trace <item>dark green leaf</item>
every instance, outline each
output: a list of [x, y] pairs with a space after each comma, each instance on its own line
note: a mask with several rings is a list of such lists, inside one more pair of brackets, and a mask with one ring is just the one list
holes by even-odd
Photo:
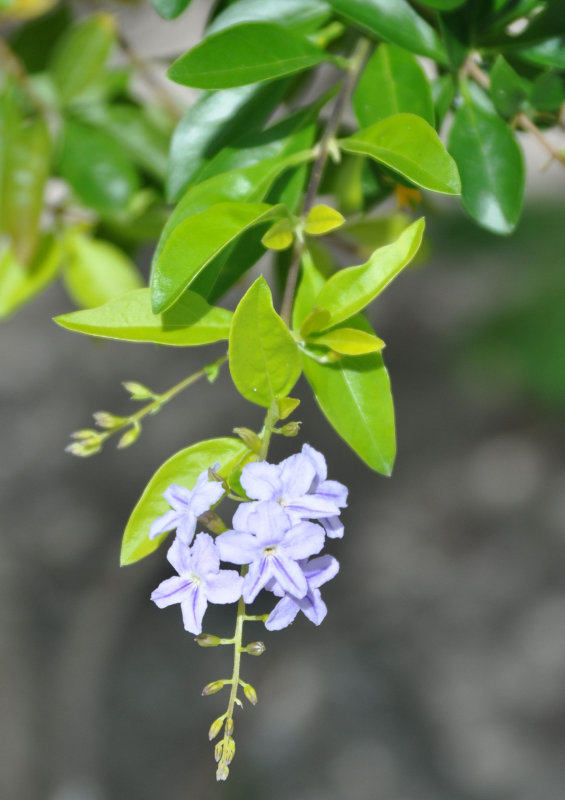
[[365, 67], [353, 96], [353, 106], [359, 125], [365, 127], [394, 114], [408, 112], [421, 116], [432, 125], [434, 124], [434, 111], [430, 84], [417, 59], [409, 52], [394, 45], [381, 44], [377, 49]]
[[457, 167], [433, 128], [420, 117], [412, 114], [396, 114], [361, 130], [349, 137], [338, 141], [340, 148], [351, 153], [368, 156], [385, 165], [406, 178], [416, 185], [429, 190], [447, 194], [457, 194], [461, 191]]
[[370, 33], [407, 49], [418, 54], [427, 56], [441, 63], [446, 63], [445, 50], [435, 30], [404, 0], [334, 0], [329, 0], [330, 5], [340, 14]]
[[442, 11], [450, 11], [455, 9], [464, 4], [467, 0], [420, 0], [421, 3], [435, 9]]
[[181, 15], [190, 4], [191, 0], [150, 0], [152, 5], [159, 15], [168, 20], [173, 19]]
[[490, 93], [496, 109], [503, 117], [512, 117], [527, 107], [531, 86], [529, 82], [519, 76], [503, 57], [499, 54], [491, 71], [491, 80]]
[[537, 45], [522, 49], [516, 51], [516, 55], [525, 61], [539, 65], [561, 70], [565, 70], [565, 36], [562, 36], [549, 39]]
[[73, 99], [97, 77], [108, 56], [116, 38], [116, 24], [113, 16], [107, 13], [99, 13], [77, 23], [65, 33], [58, 43], [51, 62], [50, 71], [61, 101], [64, 105]]
[[54, 49], [61, 35], [68, 27], [71, 21], [70, 7], [66, 4], [59, 4], [50, 13], [42, 15], [39, 19], [33, 19], [19, 27], [10, 38], [10, 47], [22, 62], [29, 74], [45, 70]]
[[[345, 357], [332, 364], [321, 364], [306, 356], [302, 359], [304, 372], [322, 411], [335, 430], [370, 468], [386, 475], [391, 475], [396, 450], [394, 412], [389, 377], [380, 354], [375, 353], [363, 356]], [[347, 327], [354, 327], [368, 333], [374, 333], [363, 316], [359, 315], [347, 323]]]
[[440, 130], [443, 122], [450, 109], [455, 97], [455, 86], [452, 74], [446, 74], [436, 79], [432, 85], [432, 92], [434, 104], [437, 130]]
[[304, 38], [281, 26], [272, 23], [254, 22], [239, 25], [222, 31], [209, 37], [174, 62], [168, 71], [169, 78], [181, 84], [204, 89], [224, 89], [277, 78], [311, 68], [325, 60], [331, 60], [330, 56]]
[[55, 318], [55, 322], [68, 329], [93, 336], [123, 340], [179, 346], [201, 345], [228, 339], [232, 315], [230, 311], [210, 305], [199, 295], [187, 290], [168, 311], [158, 315], [152, 314], [149, 289], [141, 288], [120, 296], [97, 308], [69, 313]]
[[139, 179], [131, 160], [123, 148], [109, 136], [84, 124], [69, 120], [65, 126], [59, 166], [60, 173], [71, 185], [75, 193], [82, 202], [98, 211], [104, 212], [122, 209], [128, 204], [134, 193], [139, 187]]
[[469, 214], [482, 226], [496, 233], [507, 234], [513, 231], [520, 217], [524, 187], [524, 169], [522, 155], [514, 136], [507, 124], [496, 115], [489, 113], [467, 98], [462, 106], [457, 110], [449, 138], [449, 149], [457, 162], [462, 180], [462, 201]]
[[192, 282], [208, 263], [230, 243], [250, 227], [278, 215], [279, 209], [268, 204], [260, 203], [220, 203], [188, 218], [174, 229], [154, 264], [151, 282], [152, 301], [154, 313], [160, 312], [169, 307]]
[[531, 98], [531, 103], [534, 109], [541, 111], [557, 111], [565, 100], [565, 94], [563, 82], [559, 76], [553, 72], [548, 72], [539, 76], [533, 83]]
[[123, 536], [120, 561], [122, 566], [134, 563], [156, 550], [169, 534], [163, 534], [150, 541], [149, 532], [152, 523], [171, 508], [162, 495], [171, 484], [179, 484], [191, 489], [195, 486], [199, 474], [216, 463], [221, 464], [218, 473], [225, 478], [249, 456], [249, 450], [241, 440], [232, 438], [219, 438], [201, 442], [178, 452], [165, 462], [151, 478], [129, 519]]
[[262, 21], [267, 22], [275, 22], [288, 28], [304, 34], [312, 33], [331, 16], [331, 7], [323, 0], [267, 0], [240, 0], [226, 8], [220, 13], [207, 28], [208, 35], [244, 22]]
[[38, 243], [31, 263], [23, 265], [18, 262], [10, 250], [4, 250], [0, 256], [0, 319], [4, 319], [9, 316], [39, 293], [56, 278], [61, 264], [61, 247], [52, 235], [46, 235]]
[[301, 360], [297, 345], [285, 324], [274, 310], [270, 290], [264, 278], [260, 276], [249, 289], [240, 302], [234, 314], [229, 341], [229, 362], [232, 379], [239, 392], [248, 400], [268, 408], [274, 398], [286, 396], [294, 386], [301, 373]]

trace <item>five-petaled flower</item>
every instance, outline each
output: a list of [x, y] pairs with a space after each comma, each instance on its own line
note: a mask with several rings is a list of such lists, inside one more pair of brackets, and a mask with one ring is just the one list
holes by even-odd
[[208, 480], [208, 470], [204, 470], [198, 477], [196, 484], [192, 490], [176, 484], [171, 484], [162, 495], [172, 508], [153, 522], [150, 528], [149, 536], [150, 540], [169, 531], [176, 530], [177, 535], [186, 545], [190, 545], [194, 536], [198, 517], [218, 502], [224, 493], [224, 490], [221, 483]]
[[198, 533], [191, 548], [177, 536], [167, 554], [167, 558], [179, 575], [165, 580], [153, 591], [151, 598], [160, 609], [176, 603], [180, 603], [185, 629], [194, 634], [200, 634], [202, 630], [202, 621], [208, 602], [223, 604], [235, 602], [242, 594], [242, 578], [236, 570], [220, 570], [220, 556], [211, 536], [205, 533]]
[[283, 592], [280, 586], [275, 582], [265, 587], [281, 598], [265, 622], [265, 627], [270, 630], [279, 630], [291, 624], [300, 610], [316, 625], [321, 624], [327, 613], [327, 607], [322, 599], [319, 587], [334, 577], [339, 570], [339, 562], [329, 554], [305, 561], [298, 562], [307, 581], [308, 588], [306, 594], [301, 598], [296, 597], [291, 594]]
[[308, 583], [300, 566], [297, 562], [319, 552], [324, 544], [324, 532], [320, 525], [304, 521], [294, 524], [289, 514], [276, 502], [267, 500], [259, 503], [244, 503], [237, 510], [233, 518], [234, 529], [217, 536], [216, 543], [222, 560], [241, 565], [250, 565], [243, 583], [243, 597], [246, 603], [251, 603], [263, 587], [273, 580], [286, 592], [298, 598], [304, 597], [308, 590]]

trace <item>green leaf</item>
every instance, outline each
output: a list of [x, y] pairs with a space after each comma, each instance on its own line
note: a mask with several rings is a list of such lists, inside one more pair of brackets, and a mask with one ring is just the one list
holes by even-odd
[[522, 49], [516, 51], [516, 55], [525, 61], [539, 65], [561, 70], [565, 70], [565, 36], [559, 36], [547, 40], [537, 45]]
[[18, 262], [10, 250], [4, 250], [0, 256], [0, 320], [8, 317], [38, 294], [56, 278], [61, 264], [61, 247], [52, 235], [46, 235], [40, 240], [30, 264], [22, 265]]
[[153, 7], [161, 17], [168, 20], [173, 19], [181, 15], [190, 4], [191, 0], [150, 0]]
[[268, 407], [275, 398], [287, 396], [300, 376], [301, 370], [300, 354], [297, 345], [285, 324], [274, 310], [270, 290], [264, 278], [260, 276], [252, 285], [241, 300], [234, 313], [229, 342], [229, 363], [232, 379], [239, 392], [249, 401]]
[[64, 134], [59, 163], [59, 170], [62, 177], [69, 182], [78, 198], [87, 205], [101, 212], [108, 212], [125, 208], [139, 187], [139, 177], [129, 157], [123, 148], [109, 136], [84, 124], [69, 120], [65, 124]]
[[370, 353], [381, 351], [385, 345], [384, 341], [371, 333], [353, 328], [339, 327], [316, 336], [312, 336], [309, 341], [315, 345], [322, 345], [339, 354], [352, 356], [363, 355]]
[[432, 125], [434, 124], [434, 110], [430, 85], [425, 73], [415, 56], [405, 50], [394, 45], [380, 44], [365, 67], [353, 96], [353, 107], [359, 124], [364, 127], [397, 113], [406, 112], [415, 114], [423, 118]]
[[537, 77], [533, 84], [531, 96], [531, 100], [532, 106], [537, 110], [541, 110], [554, 111], [558, 110], [565, 100], [565, 94], [563, 82], [559, 76], [553, 72], [547, 72]]
[[421, 3], [432, 8], [442, 11], [450, 11], [455, 9], [459, 7], [464, 4], [467, 0], [420, 0]]
[[370, 33], [418, 54], [427, 56], [441, 63], [446, 63], [446, 56], [441, 40], [433, 28], [404, 0], [334, 0], [328, 0], [335, 11]]
[[423, 236], [425, 220], [420, 218], [401, 233], [396, 241], [375, 251], [366, 264], [346, 268], [338, 271], [327, 281], [315, 299], [315, 306], [328, 311], [331, 315], [318, 330], [327, 329], [352, 316], [366, 306], [383, 291], [386, 287], [412, 259], [418, 250]]
[[428, 190], [446, 194], [458, 194], [461, 190], [457, 166], [445, 148], [434, 129], [424, 120], [416, 115], [403, 113], [394, 115], [361, 130], [349, 137], [338, 141], [339, 147], [347, 152], [370, 157], [392, 169], [418, 186]]
[[530, 83], [519, 76], [503, 57], [499, 54], [491, 71], [491, 80], [490, 93], [496, 110], [504, 117], [511, 117], [528, 107], [528, 100], [531, 89]]
[[116, 25], [113, 15], [106, 13], [99, 13], [77, 23], [66, 32], [58, 43], [50, 64], [50, 72], [62, 103], [66, 104], [77, 96], [92, 81], [97, 78], [102, 67], [107, 59], [116, 37]]
[[67, 4], [59, 4], [51, 12], [30, 20], [17, 28], [9, 39], [10, 47], [24, 65], [29, 74], [46, 70], [54, 48], [62, 33], [68, 28], [71, 21], [71, 11]]
[[325, 282], [325, 278], [315, 265], [312, 255], [309, 249], [305, 249], [302, 254], [300, 276], [293, 306], [292, 321], [293, 330], [300, 330], [303, 335], [307, 335], [302, 330], [304, 324], [307, 318], [311, 315], [315, 300], [322, 288]]
[[167, 72], [169, 79], [185, 85], [205, 89], [221, 89], [269, 80], [311, 68], [325, 60], [331, 60], [330, 56], [304, 38], [281, 26], [272, 23], [250, 22], [226, 29], [209, 37], [174, 62]]
[[331, 16], [331, 7], [323, 0], [267, 0], [239, 0], [239, 2], [229, 5], [218, 14], [207, 28], [206, 36], [241, 23], [261, 21], [268, 22], [275, 22], [297, 32], [308, 34], [313, 32]]
[[11, 241], [11, 246], [15, 259], [24, 265], [32, 259], [38, 239], [40, 215], [43, 207], [43, 196], [50, 165], [51, 147], [49, 135], [46, 124], [42, 119], [37, 119], [25, 124], [19, 124], [14, 130], [8, 124], [2, 153], [1, 174], [1, 227]]
[[176, 127], [171, 142], [167, 182], [167, 194], [170, 200], [176, 200], [187, 186], [202, 170], [213, 156], [241, 134], [263, 124], [279, 102], [286, 87], [285, 80], [271, 85], [257, 84], [206, 94], [198, 99], [187, 111]]
[[122, 340], [178, 346], [189, 346], [202, 345], [228, 339], [232, 315], [230, 311], [210, 305], [199, 295], [187, 290], [172, 307], [162, 314], [154, 315], [151, 310], [150, 293], [148, 288], [132, 290], [96, 308], [78, 311], [56, 317], [55, 322], [67, 329], [93, 336]]
[[249, 450], [241, 440], [233, 438], [219, 438], [204, 441], [179, 451], [164, 463], [151, 478], [129, 519], [123, 536], [120, 561], [122, 566], [134, 563], [156, 550], [169, 534], [163, 534], [152, 540], [149, 539], [149, 530], [153, 521], [171, 509], [162, 494], [173, 482], [192, 490], [200, 473], [216, 463], [220, 463], [219, 474], [226, 478], [249, 454]]
[[318, 236], [326, 234], [342, 226], [345, 221], [343, 215], [331, 207], [324, 204], [318, 204], [309, 210], [304, 225], [304, 230], [306, 234]]
[[123, 252], [111, 244], [75, 231], [69, 231], [66, 236], [66, 244], [68, 253], [63, 273], [63, 281], [72, 299], [77, 305], [88, 308], [99, 306], [113, 298], [139, 288], [143, 282], [141, 277], [135, 266]]
[[191, 283], [210, 261], [231, 242], [252, 226], [277, 216], [280, 208], [262, 203], [220, 203], [190, 217], [177, 226], [169, 237], [154, 266], [151, 281], [152, 302], [154, 314], [167, 309]]
[[446, 74], [435, 79], [432, 85], [432, 91], [436, 121], [436, 126], [439, 131], [447, 114], [450, 110], [455, 97], [455, 89], [454, 80], [452, 74]]
[[[386, 475], [391, 475], [396, 450], [394, 412], [389, 377], [380, 354], [375, 353], [356, 357], [345, 357], [332, 364], [321, 364], [306, 356], [302, 359], [304, 372], [322, 411], [334, 429], [370, 468]], [[372, 328], [360, 314], [347, 324], [372, 335]]]
[[267, 248], [272, 250], [279, 251], [284, 250], [291, 246], [294, 240], [294, 227], [290, 219], [282, 219], [277, 222], [271, 227], [267, 231], [263, 236], [261, 240], [262, 244]]
[[479, 224], [495, 233], [508, 234], [514, 230], [521, 213], [525, 179], [522, 155], [513, 133], [506, 123], [497, 116], [487, 112], [467, 99], [456, 112], [448, 143], [449, 149], [457, 162], [462, 182], [462, 202], [467, 211]]

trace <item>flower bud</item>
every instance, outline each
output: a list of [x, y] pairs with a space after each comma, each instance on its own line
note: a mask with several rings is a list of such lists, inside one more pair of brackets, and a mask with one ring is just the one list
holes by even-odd
[[135, 381], [127, 381], [125, 382], [121, 383], [131, 396], [130, 400], [135, 400], [139, 401], [156, 399], [156, 395], [149, 388]]
[[132, 445], [136, 441], [139, 436], [141, 432], [141, 426], [137, 426], [129, 429], [123, 434], [119, 441], [117, 445], [118, 449], [124, 449]]
[[229, 768], [223, 759], [218, 765], [216, 776], [217, 781], [225, 781], [229, 774]]
[[233, 734], [234, 728], [233, 718], [232, 717], [228, 717], [225, 722], [225, 735], [230, 738]]
[[216, 744], [214, 752], [215, 762], [219, 762], [222, 756], [224, 743], [223, 739]]
[[202, 696], [207, 696], [216, 693], [222, 689], [225, 683], [225, 680], [216, 680], [206, 685], [202, 691]]
[[298, 435], [300, 431], [301, 421], [291, 421], [280, 428], [280, 432], [283, 436], [288, 437], [293, 437]]
[[260, 641], [256, 641], [247, 645], [243, 651], [254, 656], [260, 656], [265, 652], [266, 648], [264, 643]]
[[236, 427], [232, 431], [239, 436], [250, 450], [256, 453], [259, 453], [261, 449], [262, 443], [260, 438], [256, 432], [246, 427]]
[[81, 429], [76, 431], [71, 434], [71, 438], [79, 440], [85, 440], [98, 437], [100, 435], [99, 432], [94, 429]]
[[224, 719], [223, 715], [214, 721], [210, 727], [208, 735], [211, 742], [218, 734], [221, 730], [223, 723]]
[[81, 457], [89, 457], [99, 452], [102, 447], [101, 443], [97, 441], [93, 443], [88, 444], [84, 442], [75, 441], [67, 446], [65, 450], [73, 455]]
[[225, 741], [224, 752], [224, 760], [227, 765], [231, 764], [235, 754], [235, 742], [233, 738], [229, 738]]
[[98, 411], [93, 414], [94, 421], [95, 419], [95, 424], [102, 428], [107, 429], [112, 429], [118, 426], [122, 421], [123, 423], [123, 418], [110, 413], [105, 411]]
[[220, 637], [210, 634], [202, 633], [195, 637], [194, 641], [201, 647], [213, 647], [217, 646], [221, 643]]
[[254, 706], [258, 703], [258, 697], [255, 688], [249, 684], [245, 684], [244, 689], [243, 687], [244, 694], [247, 700]]

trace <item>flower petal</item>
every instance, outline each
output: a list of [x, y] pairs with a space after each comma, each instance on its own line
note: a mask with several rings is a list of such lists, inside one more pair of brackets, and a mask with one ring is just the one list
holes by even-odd
[[297, 601], [301, 611], [305, 614], [306, 617], [316, 625], [319, 625], [323, 620], [327, 613], [327, 607], [322, 599], [320, 589], [310, 589], [305, 597]]
[[302, 559], [320, 552], [324, 544], [324, 531], [321, 526], [311, 522], [302, 522], [290, 529], [287, 533], [281, 545], [285, 555], [294, 560]]
[[306, 593], [308, 589], [308, 584], [300, 566], [295, 561], [288, 557], [283, 553], [279, 551], [276, 555], [270, 557], [272, 574], [283, 590], [297, 598], [303, 597]]
[[151, 600], [160, 608], [164, 608], [173, 604], [182, 602], [185, 598], [190, 589], [192, 582], [182, 577], [174, 576], [163, 581], [151, 594]]
[[194, 490], [190, 505], [191, 510], [196, 517], [208, 510], [219, 501], [224, 493], [224, 488], [218, 481], [207, 481], [206, 483]]
[[316, 490], [316, 495], [325, 497], [330, 500], [334, 501], [338, 507], [347, 507], [347, 502], [348, 490], [346, 486], [337, 481], [327, 480], [319, 484]]
[[254, 512], [259, 504], [258, 502], [241, 502], [239, 505], [234, 514], [232, 521], [233, 530], [242, 531], [249, 531], [248, 524], [249, 515]]
[[183, 486], [175, 484], [171, 484], [163, 494], [164, 499], [168, 502], [171, 507], [177, 511], [184, 511], [189, 503], [193, 492], [189, 489]]
[[167, 558], [169, 562], [180, 575], [186, 577], [190, 577], [192, 573], [191, 548], [186, 543], [177, 536], [173, 541], [167, 553]]
[[280, 472], [278, 466], [262, 461], [249, 464], [243, 467], [241, 475], [240, 482], [246, 493], [249, 498], [257, 500], [275, 500], [279, 498], [281, 493]]
[[316, 449], [305, 443], [302, 448], [302, 453], [309, 458], [315, 469], [316, 475], [318, 482], [326, 481], [327, 476], [327, 466], [325, 458], [322, 453], [316, 450]]
[[206, 579], [206, 593], [209, 601], [216, 604], [223, 604], [232, 603], [238, 600], [242, 593], [243, 579], [236, 570], [221, 570], [213, 575], [209, 575]]
[[174, 510], [168, 510], [166, 513], [154, 520], [150, 527], [149, 534], [149, 538], [153, 539], [162, 534], [176, 529], [177, 526], [180, 519], [180, 516], [178, 512]]
[[182, 515], [179, 515], [179, 521], [177, 527], [177, 538], [181, 539], [188, 547], [191, 544], [196, 530], [197, 518], [188, 508]]
[[200, 577], [206, 578], [209, 573], [215, 573], [219, 570], [220, 564], [220, 555], [212, 537], [206, 533], [199, 533], [196, 537], [191, 549], [191, 567], [193, 572]]
[[283, 494], [285, 501], [289, 503], [294, 498], [307, 494], [311, 490], [316, 474], [314, 466], [308, 457], [301, 453], [297, 453], [284, 460], [279, 466], [281, 470], [281, 481], [283, 489]]
[[291, 624], [294, 620], [299, 610], [298, 602], [288, 595], [280, 600], [274, 608], [265, 623], [265, 627], [269, 630], [280, 630]]
[[242, 592], [244, 600], [247, 604], [253, 602], [260, 590], [268, 583], [272, 576], [271, 563], [272, 559], [266, 558], [262, 558], [251, 565], [247, 574], [244, 578]]
[[291, 528], [292, 524], [288, 515], [277, 502], [269, 501], [264, 501], [256, 504], [253, 512], [249, 514], [247, 521], [247, 529], [256, 535], [258, 543], [264, 546], [275, 545], [283, 540], [287, 531]]
[[318, 520], [323, 526], [327, 534], [328, 538], [342, 538], [344, 534], [344, 526], [339, 516], [334, 516]]
[[339, 562], [332, 555], [324, 555], [319, 557], [312, 559], [302, 566], [303, 571], [308, 582], [309, 588], [317, 588], [333, 578], [339, 570]]
[[207, 600], [204, 592], [201, 586], [196, 586], [193, 584], [190, 591], [186, 594], [185, 598], [181, 603], [181, 608], [185, 630], [196, 635], [202, 633], [202, 619], [206, 610], [207, 604]]
[[260, 557], [261, 549], [258, 544], [256, 537], [249, 533], [233, 530], [222, 533], [218, 536], [215, 541], [221, 560], [236, 564], [248, 564]]
[[289, 512], [297, 514], [303, 519], [317, 519], [332, 516], [339, 514], [339, 507], [332, 499], [321, 496], [317, 493], [298, 496], [288, 499], [286, 503], [286, 507]]

